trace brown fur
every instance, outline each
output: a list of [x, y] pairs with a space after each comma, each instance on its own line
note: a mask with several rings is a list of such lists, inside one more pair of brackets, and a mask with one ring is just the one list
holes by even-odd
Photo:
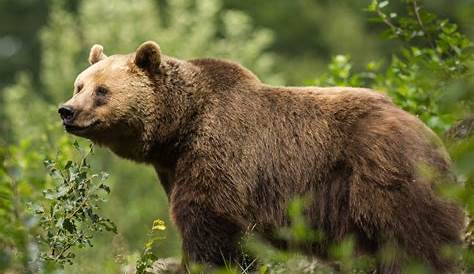
[[[278, 242], [273, 233], [279, 228], [290, 225], [287, 208], [291, 199], [298, 196], [309, 197], [312, 202], [305, 212], [312, 227], [323, 232], [326, 239], [306, 247], [303, 251], [324, 258], [328, 257], [329, 245], [340, 242], [347, 235], [355, 235], [357, 252], [379, 256], [380, 252], [391, 247], [399, 248], [397, 255], [389, 261], [379, 260], [379, 271], [383, 273], [398, 273], [410, 256], [440, 272], [455, 270], [453, 261], [441, 257], [440, 250], [443, 246], [460, 244], [464, 218], [462, 210], [454, 204], [435, 195], [434, 185], [452, 179], [449, 158], [435, 134], [416, 118], [398, 108], [385, 96], [367, 89], [338, 87], [330, 88], [306, 87], [275, 87], [262, 84], [254, 74], [237, 64], [221, 60], [205, 59], [182, 61], [161, 54], [156, 44], [147, 41], [136, 54], [108, 57], [100, 60], [78, 76], [75, 86], [83, 89], [66, 104], [78, 110], [74, 124], [83, 127], [97, 121], [93, 126], [69, 131], [108, 147], [120, 156], [154, 166], [169, 197], [173, 219], [182, 235], [184, 253], [188, 260], [221, 266], [226, 260], [241, 261], [238, 242], [243, 232], [250, 226], [274, 243]], [[429, 178], [418, 173], [419, 165], [430, 167], [436, 175]], [[95, 91], [99, 85], [107, 87], [108, 94], [99, 98]]]

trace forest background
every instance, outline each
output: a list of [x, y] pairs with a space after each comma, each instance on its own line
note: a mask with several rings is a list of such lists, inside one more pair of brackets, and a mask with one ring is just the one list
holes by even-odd
[[[132, 52], [142, 41], [156, 40], [165, 54], [180, 58], [213, 57], [230, 59], [241, 63], [252, 70], [265, 82], [277, 85], [339, 85], [371, 87], [390, 95], [396, 104], [418, 116], [447, 142], [463, 185], [441, 191], [463, 204], [470, 213], [473, 209], [474, 144], [469, 135], [472, 124], [474, 79], [473, 75], [474, 1], [464, 0], [413, 1], [285, 0], [262, 1], [242, 0], [113, 0], [0, 0], [0, 271], [20, 272], [115, 273], [147, 263], [146, 258], [180, 257], [180, 240], [169, 219], [167, 199], [151, 168], [121, 159], [96, 146], [94, 155], [87, 157], [88, 163], [81, 167], [82, 154], [76, 150], [75, 139], [64, 132], [56, 112], [57, 106], [72, 94], [72, 83], [77, 74], [88, 66], [87, 55], [92, 44], [101, 43], [108, 54]], [[56, 166], [70, 177], [85, 171], [88, 175], [77, 182], [85, 184], [91, 175], [103, 192], [90, 201], [90, 208], [78, 208], [93, 211], [93, 221], [88, 223], [78, 217], [78, 229], [70, 236], [61, 209], [68, 207], [76, 208], [77, 204], [65, 204], [73, 198], [61, 196], [60, 184], [64, 178], [55, 173]], [[53, 219], [45, 220], [45, 213], [51, 213], [52, 204], [58, 207]], [[48, 228], [66, 236], [60, 239], [47, 235]], [[337, 251], [334, 256], [342, 260], [351, 252]], [[89, 143], [80, 140], [78, 146], [84, 154]], [[52, 256], [54, 248], [67, 250], [60, 256]], [[464, 261], [472, 266], [472, 256], [466, 253]], [[347, 259], [348, 268], [354, 267], [354, 262]], [[103, 233], [98, 230], [108, 230], [116, 233]], [[278, 263], [289, 264], [286, 258]], [[298, 237], [297, 227], [293, 236]]]

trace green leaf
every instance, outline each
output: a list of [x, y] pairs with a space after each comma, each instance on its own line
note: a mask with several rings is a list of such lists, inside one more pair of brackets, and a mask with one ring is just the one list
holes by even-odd
[[69, 219], [65, 219], [63, 223], [63, 227], [70, 233], [75, 233], [76, 229], [76, 228], [73, 222]]
[[104, 184], [100, 184], [99, 187], [101, 189], [102, 189], [109, 194], [110, 192], [110, 187]]
[[262, 265], [259, 269], [258, 273], [261, 274], [267, 274], [269, 272], [269, 268], [268, 265]]
[[367, 9], [370, 12], [375, 12], [377, 9], [378, 1], [376, 0], [372, 0]]
[[378, 7], [381, 9], [388, 5], [389, 3], [389, 1], [383, 1], [379, 3]]
[[74, 140], [73, 144], [74, 148], [78, 151], [81, 151], [80, 146], [77, 140]]

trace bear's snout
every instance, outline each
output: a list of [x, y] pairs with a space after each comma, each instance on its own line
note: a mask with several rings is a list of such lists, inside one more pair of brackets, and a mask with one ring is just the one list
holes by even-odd
[[61, 118], [63, 121], [63, 123], [67, 124], [72, 122], [75, 116], [76, 111], [75, 111], [73, 107], [65, 105], [63, 105], [58, 109], [58, 113], [59, 113]]

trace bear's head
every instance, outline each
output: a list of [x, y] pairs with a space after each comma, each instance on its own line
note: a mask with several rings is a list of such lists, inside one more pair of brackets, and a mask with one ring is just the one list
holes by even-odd
[[166, 56], [162, 56], [159, 46], [154, 42], [148, 41], [139, 46], [135, 53], [124, 55], [115, 55], [108, 57], [103, 53], [103, 46], [95, 45], [91, 48], [89, 58], [90, 66], [78, 75], [75, 81], [73, 96], [58, 109], [65, 128], [69, 133], [90, 139], [94, 142], [108, 147], [120, 156], [138, 161], [143, 161], [150, 149], [158, 142], [163, 142], [178, 126], [180, 118], [185, 110], [181, 103], [174, 100], [181, 101], [182, 87], [179, 80], [184, 61], [180, 61]]

